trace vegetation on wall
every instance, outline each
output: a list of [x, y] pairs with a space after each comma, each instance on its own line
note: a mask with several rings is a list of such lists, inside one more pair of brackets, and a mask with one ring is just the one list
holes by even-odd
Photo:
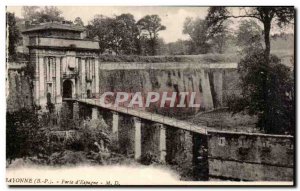
[[7, 28], [8, 44], [8, 58], [10, 61], [14, 61], [17, 60], [17, 52], [16, 50], [17, 44], [21, 38], [21, 35], [19, 29], [16, 24], [16, 18], [14, 13], [7, 12], [6, 15], [6, 24]]
[[103, 62], [134, 62], [149, 63], [153, 63], [174, 62], [193, 62], [201, 64], [202, 63], [214, 63], [237, 62], [239, 59], [239, 55], [235, 54], [205, 54], [203, 55], [198, 55], [174, 56], [150, 56], [124, 55], [116, 55], [118, 56], [110, 55], [100, 55], [99, 59]]

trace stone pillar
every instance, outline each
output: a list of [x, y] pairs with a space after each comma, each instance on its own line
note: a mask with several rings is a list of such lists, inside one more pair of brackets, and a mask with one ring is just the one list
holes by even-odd
[[98, 119], [99, 113], [98, 108], [97, 107], [93, 107], [92, 110], [92, 119]]
[[35, 102], [38, 106], [39, 102], [39, 92], [40, 90], [39, 85], [40, 81], [39, 76], [40, 75], [39, 72], [39, 58], [37, 52], [35, 55], [35, 80], [34, 87], [35, 95], [34, 93], [35, 97]]
[[111, 135], [113, 147], [115, 147], [115, 150], [116, 148], [118, 152], [120, 152], [119, 147], [120, 143], [119, 132], [119, 119], [120, 121], [119, 117], [120, 117], [118, 113], [113, 111], [112, 112], [112, 137]]
[[119, 114], [116, 112], [112, 112], [113, 116], [112, 123], [112, 133], [115, 141], [118, 142], [119, 136], [118, 138], [119, 124]]
[[[53, 64], [53, 60], [52, 59], [48, 59], [46, 63], [47, 67], [48, 67], [47, 71], [49, 72], [49, 77], [47, 73], [48, 80], [46, 81], [52, 81], [52, 76], [53, 78], [52, 73], [53, 69], [52, 71]], [[48, 64], [49, 62], [49, 66]]]
[[207, 181], [209, 178], [209, 167], [208, 160], [207, 139], [207, 135], [201, 135], [196, 133], [192, 133], [193, 143], [193, 162], [192, 160], [193, 166], [193, 179], [196, 181]]
[[[64, 72], [65, 68], [65, 59], [66, 59], [63, 55], [60, 59], [60, 71], [61, 81], [61, 85], [63, 85], [63, 75], [65, 71]], [[62, 88], [61, 86], [61, 96], [62, 94], [63, 86]]]
[[213, 102], [211, 90], [209, 78], [208, 74], [203, 68], [200, 73], [201, 80], [202, 92], [202, 96], [203, 104], [206, 109], [211, 109], [215, 106], [213, 106]]
[[218, 70], [213, 72], [214, 88], [216, 95], [216, 103], [215, 107], [222, 107], [223, 103], [223, 74], [221, 69]]
[[158, 125], [160, 126], [159, 129], [159, 147], [160, 157], [160, 161], [164, 163], [165, 162], [166, 154], [166, 129], [163, 124]]
[[[81, 76], [79, 75], [78, 76], [75, 81], [76, 85], [75, 88], [76, 86], [76, 98], [80, 98], [81, 96]], [[80, 58], [77, 58], [76, 56], [75, 61], [76, 59], [76, 63], [75, 68], [77, 72], [78, 70], [78, 75], [79, 73], [80, 75]]]
[[148, 122], [150, 123], [146, 124], [142, 130], [142, 142], [143, 142], [142, 146], [143, 156], [145, 156], [151, 153], [153, 155], [161, 162], [165, 162], [166, 152], [166, 130], [163, 124], [158, 123], [154, 123]]
[[167, 146], [166, 153], [166, 162], [169, 164], [177, 164], [181, 168], [187, 169], [187, 173], [192, 173], [193, 167], [193, 140], [191, 132], [184, 130], [172, 127], [168, 127], [170, 128], [166, 128], [166, 142], [167, 140], [166, 148]]
[[38, 62], [39, 66], [39, 96], [40, 100], [39, 102], [42, 107], [45, 107], [46, 105], [46, 100], [45, 85], [46, 85], [45, 80], [45, 68], [44, 57], [39, 57], [39, 64]]
[[99, 92], [100, 94], [99, 89], [99, 59], [97, 58], [95, 58], [95, 88], [96, 98], [99, 98]]
[[85, 58], [81, 59], [81, 69], [80, 73], [81, 85], [81, 93], [83, 97], [81, 98], [86, 98], [86, 69], [85, 62]]
[[56, 103], [62, 103], [61, 87], [61, 59], [60, 57], [56, 57], [56, 71], [55, 73], [56, 77], [55, 75], [56, 83]]
[[139, 160], [141, 156], [141, 119], [136, 117], [133, 118], [134, 122], [135, 135], [134, 146], [134, 156], [135, 160]]

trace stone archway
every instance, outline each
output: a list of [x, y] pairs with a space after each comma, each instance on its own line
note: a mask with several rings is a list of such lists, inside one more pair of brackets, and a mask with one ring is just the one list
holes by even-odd
[[73, 84], [71, 80], [65, 80], [63, 83], [63, 98], [72, 98], [73, 86]]

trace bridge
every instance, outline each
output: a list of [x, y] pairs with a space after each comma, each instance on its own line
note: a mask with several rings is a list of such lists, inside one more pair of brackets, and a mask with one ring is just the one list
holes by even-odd
[[[190, 169], [194, 180], [208, 180], [210, 176], [217, 179], [256, 180], [275, 180], [288, 181], [292, 180], [293, 174], [293, 163], [292, 159], [293, 141], [293, 136], [287, 135], [270, 135], [259, 133], [231, 132], [214, 130], [206, 126], [197, 125], [192, 123], [161, 115], [142, 110], [138, 110], [133, 108], [108, 106], [100, 103], [99, 99], [77, 98], [65, 98], [63, 103], [67, 103], [68, 107], [72, 106], [72, 114], [73, 119], [82, 119], [84, 112], [93, 120], [104, 120], [108, 125], [111, 130], [113, 143], [121, 150], [126, 150], [129, 157], [133, 157], [135, 160], [140, 161], [150, 152], [160, 163], [175, 164], [181, 166], [183, 170]], [[256, 169], [254, 174], [247, 170], [254, 168]], [[239, 171], [235, 170], [238, 165]]]
[[[162, 124], [162, 125], [166, 125], [184, 130], [196, 133], [203, 134], [207, 134], [207, 128], [206, 126], [202, 126], [196, 125], [190, 122], [180, 120], [162, 115], [149, 112], [143, 110], [139, 110], [127, 107], [119, 107], [109, 106], [100, 103], [99, 99], [76, 99], [77, 102], [90, 105], [96, 107], [98, 107], [110, 110], [118, 113], [125, 114], [142, 119]], [[91, 116], [95, 116], [97, 114], [95, 114]], [[93, 111], [96, 112], [96, 110]]]
[[[208, 169], [206, 156], [201, 156], [208, 154], [200, 151], [205, 146], [207, 131], [207, 126], [199, 126], [192, 123], [161, 115], [142, 110], [138, 110], [133, 108], [108, 106], [100, 102], [99, 99], [77, 98], [66, 98], [62, 101], [66, 103], [73, 103], [73, 119], [77, 119], [82, 118], [83, 107], [91, 109], [89, 116], [92, 120], [100, 120], [104, 119], [103, 113], [112, 115], [112, 119], [109, 125], [112, 132], [112, 138], [117, 144], [122, 145], [120, 148], [131, 150], [133, 154], [134, 159], [139, 161], [145, 154], [150, 152], [152, 154], [162, 163], [167, 163], [166, 158], [167, 152], [175, 158], [176, 156], [183, 153], [176, 153], [179, 151], [170, 151], [176, 147], [175, 144], [170, 142], [171, 141], [176, 142], [178, 138], [189, 136], [190, 141], [192, 141], [191, 148], [187, 151], [192, 158], [189, 159], [191, 164], [194, 168], [195, 180], [202, 180], [208, 178], [208, 174], [203, 175], [203, 171], [208, 172], [207, 167]], [[122, 142], [123, 138], [129, 140], [132, 144], [126, 144]], [[174, 132], [180, 132], [179, 134], [175, 134], [170, 137], [170, 133]], [[122, 131], [126, 131], [126, 136], [122, 136]], [[126, 128], [122, 127], [124, 124]], [[169, 140], [167, 137], [169, 134]]]

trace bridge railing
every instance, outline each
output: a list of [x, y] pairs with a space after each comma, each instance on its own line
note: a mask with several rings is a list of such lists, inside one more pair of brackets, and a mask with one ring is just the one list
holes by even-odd
[[180, 120], [176, 118], [150, 112], [134, 108], [126, 107], [127, 106], [118, 107], [114, 107], [114, 105], [108, 106], [105, 104], [101, 104], [99, 100], [100, 99], [93, 99], [82, 96], [82, 97], [77, 100], [83, 102], [85, 102], [84, 103], [111, 110], [119, 113], [123, 113], [129, 115], [137, 117], [151, 121], [171, 126], [181, 129], [202, 134], [207, 134], [207, 127], [205, 126], [200, 126], [195, 124], [191, 122]]

